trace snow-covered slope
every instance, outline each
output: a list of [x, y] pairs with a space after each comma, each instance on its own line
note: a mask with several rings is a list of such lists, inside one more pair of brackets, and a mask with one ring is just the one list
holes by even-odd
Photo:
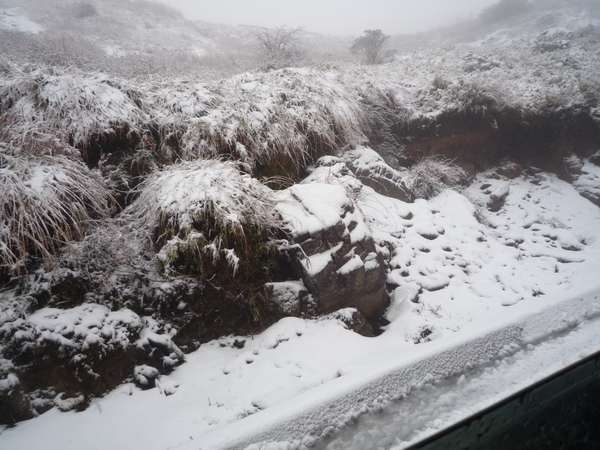
[[0, 30], [15, 31], [34, 34], [38, 34], [42, 31], [43, 27], [39, 24], [31, 20], [27, 16], [20, 14], [19, 8], [0, 8]]
[[[12, 59], [37, 63], [43, 61], [53, 65], [74, 66], [88, 70], [99, 70], [132, 77], [199, 75], [212, 78], [251, 70], [266, 64], [260, 52], [260, 43], [255, 34], [265, 32], [264, 28], [242, 25], [235, 26], [187, 20], [182, 13], [163, 2], [147, 1], [93, 0], [74, 2], [70, 0], [6, 0], [0, 3], [0, 51], [10, 54]], [[336, 59], [347, 60], [349, 42], [347, 37], [329, 36], [298, 30], [294, 37], [298, 42], [298, 47], [306, 56], [305, 60], [316, 64], [327, 63], [333, 54]]]
[[[312, 438], [330, 433], [338, 425], [410, 391], [417, 386], [462, 371], [466, 365], [492, 360], [515, 344], [532, 342], [549, 332], [598, 314], [598, 302], [576, 296], [600, 287], [596, 272], [600, 259], [600, 209], [581, 197], [571, 186], [550, 175], [539, 173], [510, 180], [484, 173], [465, 192], [445, 191], [429, 201], [422, 200], [410, 204], [384, 197], [364, 186], [355, 201], [380, 244], [391, 243], [389, 280], [398, 284], [386, 316], [390, 322], [384, 334], [375, 338], [364, 338], [346, 329], [338, 314], [314, 320], [287, 318], [257, 336], [231, 336], [209, 343], [186, 357], [187, 362], [168, 376], [159, 376], [156, 389], [141, 391], [129, 382], [102, 399], [96, 399], [86, 412], [64, 413], [54, 410], [0, 434], [0, 443], [14, 449], [34, 448], [43, 441], [45, 448], [130, 448], [133, 444], [147, 448], [213, 448], [215, 441], [227, 448], [232, 436], [229, 426], [249, 415], [254, 416], [248, 426], [234, 425], [249, 440], [253, 429], [268, 430], [279, 408], [311, 412], [324, 421], [315, 429], [293, 425], [272, 435], [277, 439], [298, 439], [298, 431]], [[398, 378], [392, 386], [385, 381], [386, 393], [368, 388], [357, 399], [351, 392], [396, 368], [414, 362], [437, 352], [449, 361]], [[349, 417], [317, 408], [320, 399], [330, 398], [333, 392], [349, 396], [344, 410]], [[517, 318], [552, 306], [556, 309], [533, 322], [537, 330], [522, 336]], [[480, 206], [485, 197], [501, 191], [505, 192], [506, 205], [493, 214]], [[466, 353], [470, 359], [462, 361], [452, 351], [458, 343], [475, 349], [481, 337], [481, 348]], [[573, 308], [560, 306], [563, 298], [573, 298]], [[41, 317], [54, 311], [36, 313]]]
[[[0, 291], [0, 394], [12, 404], [1, 412], [41, 415], [0, 431], [0, 448], [239, 448], [263, 441], [285, 441], [270, 448], [301, 448], [420, 386], [454, 375], [460, 380], [466, 365], [478, 366], [522, 351], [557, 332], [595, 318], [598, 313], [600, 246], [600, 169], [598, 121], [600, 116], [600, 32], [596, 23], [568, 8], [541, 19], [533, 16], [469, 43], [423, 49], [379, 66], [320, 70], [308, 68], [250, 72], [216, 81], [171, 79], [137, 81], [55, 65], [14, 63], [9, 56], [1, 61], [0, 188], [15, 195], [1, 196], [0, 253], [15, 256], [0, 266], [5, 291]], [[354, 333], [356, 310], [347, 308], [317, 318], [308, 278], [330, 267], [336, 282], [376, 266], [383, 276], [380, 288], [390, 300], [375, 338]], [[426, 143], [439, 139], [450, 141], [474, 124], [496, 137], [509, 133], [507, 123], [534, 130], [540, 117], [546, 121], [537, 136], [561, 128], [558, 141], [539, 147], [535, 139], [525, 143], [537, 159], [520, 159], [520, 139], [503, 141], [499, 156], [478, 140], [474, 150], [484, 162], [467, 173], [446, 159], [427, 158]], [[281, 317], [260, 307], [259, 286], [239, 286], [240, 254], [256, 254], [252, 245], [269, 255], [264, 236], [276, 247], [297, 250], [302, 276], [289, 267], [272, 277], [286, 284], [285, 307], [300, 317]], [[140, 26], [115, 31], [127, 34], [131, 52], [141, 51], [139, 44], [174, 46], [189, 23], [174, 13], [165, 19], [165, 29]], [[274, 324], [256, 334], [236, 333], [205, 342], [193, 333], [212, 320], [212, 330], [231, 330], [244, 313], [254, 321]], [[42, 16], [10, 8], [10, 27], [41, 34], [48, 26]], [[425, 171], [415, 164], [390, 166], [375, 150], [387, 157], [420, 144]], [[64, 171], [38, 168], [48, 158], [58, 165], [63, 160], [77, 168], [74, 186], [59, 194], [51, 188], [66, 184]], [[60, 205], [51, 209], [68, 214], [49, 230], [29, 212], [43, 211], [52, 195]], [[100, 30], [109, 11], [99, 4], [80, 18], [83, 23]], [[221, 258], [233, 276], [218, 286], [218, 273], [202, 267]], [[111, 193], [126, 211], [106, 221], [104, 204]], [[561, 176], [527, 165], [547, 158], [561, 168]], [[72, 229], [71, 210], [90, 228], [84, 239]], [[84, 393], [55, 376], [70, 374], [90, 390]], [[85, 189], [92, 185], [100, 206], [91, 210]], [[127, 20], [138, 21], [143, 15], [131, 1]], [[194, 30], [197, 46], [217, 42]], [[111, 53], [126, 51], [117, 41], [105, 41]], [[26, 379], [28, 366], [47, 371]], [[16, 40], [1, 43], [14, 57]], [[247, 273], [261, 264], [247, 257]], [[53, 386], [42, 378], [54, 370]], [[239, 287], [230, 298], [223, 291]], [[546, 352], [537, 363], [553, 358]], [[62, 365], [43, 366], [49, 359]]]

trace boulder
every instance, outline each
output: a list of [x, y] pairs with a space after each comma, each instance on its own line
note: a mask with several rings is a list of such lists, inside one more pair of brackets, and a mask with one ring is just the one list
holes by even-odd
[[293, 316], [297, 317], [311, 310], [312, 298], [304, 284], [301, 280], [296, 281], [273, 282], [265, 284], [265, 295], [267, 307], [274, 312], [283, 316]]
[[515, 179], [519, 177], [523, 174], [524, 169], [521, 165], [511, 161], [504, 161], [496, 170], [497, 174], [511, 180]]
[[356, 333], [366, 337], [372, 337], [376, 335], [372, 325], [367, 320], [360, 312], [353, 308], [345, 308], [331, 314], [329, 317], [339, 320], [346, 328], [355, 332]]
[[407, 202], [411, 202], [414, 200], [410, 191], [406, 186], [404, 182], [404, 176], [398, 171], [388, 165], [380, 155], [373, 150], [368, 148], [360, 148], [345, 153], [343, 159], [348, 168], [352, 171], [358, 180], [375, 191], [380, 194]]
[[295, 185], [280, 193], [280, 199], [277, 208], [287, 225], [293, 250], [291, 255], [293, 270], [314, 300], [314, 306], [316, 314], [326, 314], [348, 307], [354, 308], [368, 319], [378, 317], [387, 307], [388, 298], [385, 286], [386, 270], [382, 255], [378, 253], [373, 237], [356, 204], [356, 195], [362, 185], [353, 176], [345, 174], [345, 164], [338, 162], [331, 166], [324, 166], [318, 169], [302, 184]]

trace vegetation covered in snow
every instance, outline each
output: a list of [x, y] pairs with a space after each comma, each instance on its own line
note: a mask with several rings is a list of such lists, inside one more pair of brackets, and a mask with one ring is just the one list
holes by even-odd
[[111, 200], [103, 180], [79, 161], [74, 161], [62, 155], [55, 156], [16, 155], [6, 150], [0, 156], [0, 190], [2, 221], [0, 231], [0, 257], [2, 261], [0, 268], [0, 277], [24, 275], [27, 271], [27, 263], [38, 257], [47, 263], [55, 263], [55, 254], [68, 242], [81, 239], [98, 223], [110, 216]]
[[133, 222], [138, 230], [146, 230], [158, 250], [157, 257], [166, 274], [196, 275], [205, 281], [214, 277], [225, 278], [225, 272], [231, 271], [231, 282], [237, 279], [241, 284], [252, 282], [268, 263], [270, 258], [269, 243], [270, 233], [278, 227], [278, 219], [275, 213], [272, 191], [251, 176], [240, 171], [234, 162], [221, 162], [217, 160], [199, 160], [194, 162], [170, 167], [149, 177], [140, 187], [140, 195], [125, 212], [125, 217]]
[[[246, 37], [270, 35], [240, 27], [238, 37], [207, 33], [204, 24], [186, 22], [177, 11], [155, 2], [79, 2], [56, 2], [54, 11], [41, 0], [24, 0], [19, 7], [0, 1], [0, 29], [0, 396], [0, 422], [11, 423], [51, 409], [85, 408], [91, 399], [128, 380], [145, 389], [158, 385], [167, 396], [178, 391], [166, 376], [200, 345], [217, 338], [227, 350], [242, 350], [244, 340], [222, 335], [259, 333], [288, 314], [303, 318], [285, 321], [311, 330], [342, 327], [371, 337], [386, 330], [411, 347], [454, 333], [485, 314], [488, 299], [494, 310], [568, 286], [572, 264], [593, 264], [600, 195], [598, 144], [600, 137], [600, 18], [593, 2], [579, 1], [575, 11], [567, 2], [529, 2], [514, 18], [499, 7], [488, 9], [474, 24], [481, 34], [467, 41], [437, 46], [437, 36], [448, 36], [450, 28], [423, 35], [418, 49], [400, 52], [380, 65], [349, 64], [351, 43], [331, 40], [325, 67], [314, 36], [297, 30], [293, 54], [284, 65], [307, 66], [274, 68], [241, 55], [260, 54], [260, 39], [248, 45]], [[81, 36], [60, 42], [50, 40], [67, 10]], [[117, 3], [123, 13], [110, 42], [104, 33]], [[287, 331], [267, 343], [269, 350], [303, 335]], [[253, 402], [253, 407], [236, 405], [224, 421], [262, 409]], [[310, 387], [337, 376], [325, 362], [328, 374], [310, 379]], [[245, 372], [262, 349], [256, 348], [236, 370]], [[184, 49], [178, 47], [181, 29], [191, 30]], [[139, 35], [123, 25], [123, 20], [137, 20]], [[44, 384], [35, 373], [53, 374]], [[67, 361], [67, 370], [52, 370]], [[160, 25], [149, 25], [159, 14]]]

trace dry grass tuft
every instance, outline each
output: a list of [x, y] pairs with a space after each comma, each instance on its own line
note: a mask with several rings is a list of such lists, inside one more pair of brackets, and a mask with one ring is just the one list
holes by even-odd
[[83, 151], [84, 160], [92, 142], [100, 140], [109, 141], [115, 137], [132, 140], [141, 133], [140, 128], [145, 118], [141, 107], [142, 94], [128, 84], [100, 74], [86, 74], [78, 70], [43, 67], [33, 70], [27, 71], [9, 63], [10, 67], [9, 73], [0, 87], [0, 112], [16, 131], [34, 128], [39, 132], [51, 134], [63, 141]]
[[466, 173], [457, 165], [442, 157], [434, 156], [424, 158], [418, 163], [411, 167], [409, 175], [406, 181], [406, 185], [416, 198], [430, 199], [444, 190], [448, 188], [455, 188], [465, 181], [467, 177]]
[[54, 256], [59, 249], [71, 240], [81, 239], [97, 220], [105, 218], [109, 215], [110, 198], [102, 181], [81, 162], [71, 160], [64, 156], [25, 156], [15, 157], [0, 149], [0, 274], [19, 275], [25, 272], [27, 264], [35, 257], [40, 257], [48, 261], [54, 261]]
[[334, 79], [320, 72], [304, 69], [286, 69], [267, 73], [245, 74], [226, 80], [218, 85], [218, 92], [228, 93], [205, 116], [192, 118], [181, 141], [183, 158], [188, 160], [226, 155], [248, 164], [253, 168], [260, 167], [280, 168], [262, 175], [280, 175], [295, 176], [299, 170], [324, 155], [337, 153], [342, 148], [364, 142], [367, 125], [364, 114], [354, 95]]
[[149, 177], [140, 187], [140, 196], [124, 213], [141, 228], [148, 230], [158, 250], [158, 257], [167, 274], [188, 274], [199, 275], [202, 279], [236, 277], [249, 281], [262, 273], [268, 257], [275, 251], [268, 244], [270, 230], [278, 226], [271, 190], [246, 174], [240, 171], [236, 163], [213, 160], [200, 160], [172, 166]]

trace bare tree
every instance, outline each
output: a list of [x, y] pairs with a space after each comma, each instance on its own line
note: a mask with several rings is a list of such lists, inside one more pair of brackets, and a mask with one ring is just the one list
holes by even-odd
[[289, 65], [295, 63], [302, 57], [303, 53], [299, 46], [299, 40], [298, 36], [302, 28], [290, 28], [283, 26], [272, 29], [266, 29], [259, 31], [253, 32], [266, 59], [268, 64], [274, 66]]
[[364, 54], [367, 64], [376, 64], [381, 62], [381, 58], [380, 53], [385, 43], [389, 38], [391, 36], [383, 34], [381, 30], [377, 29], [378, 30], [365, 30], [364, 35], [355, 39], [350, 49], [352, 53]]

